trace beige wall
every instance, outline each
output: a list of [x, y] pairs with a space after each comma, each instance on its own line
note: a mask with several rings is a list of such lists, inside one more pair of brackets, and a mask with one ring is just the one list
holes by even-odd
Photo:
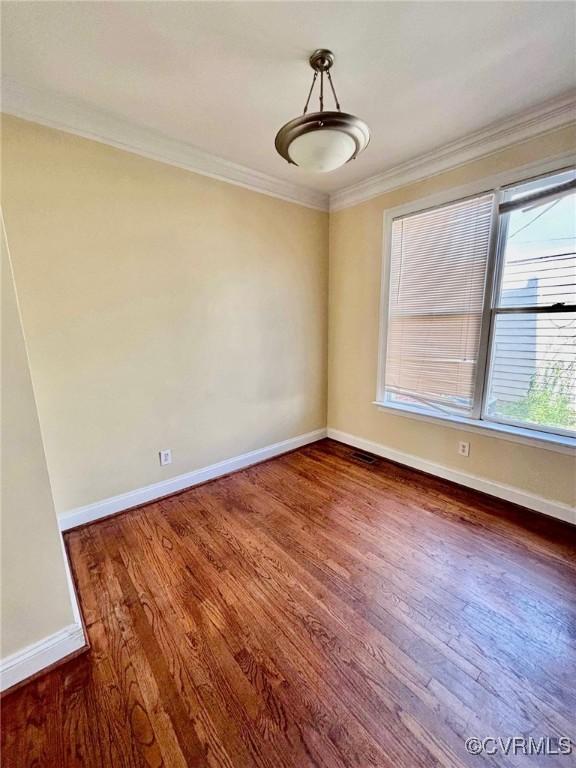
[[1, 618], [1, 654], [3, 658], [20, 649], [58, 631], [74, 622], [57, 522], [53, 504], [40, 430], [10, 265], [2, 231], [2, 433], [1, 437], [2, 459], [2, 516], [1, 569], [2, 585]]
[[[330, 214], [329, 386], [328, 426], [444, 466], [512, 486], [546, 498], [573, 505], [576, 500], [576, 462], [571, 456], [468, 432], [384, 412], [372, 404], [376, 394], [383, 214], [385, 210], [452, 187], [458, 187], [480, 178], [576, 148], [576, 130], [562, 129], [454, 170], [391, 192], [361, 204]], [[457, 443], [461, 438], [471, 442], [471, 454], [467, 459], [457, 454]]]
[[[60, 512], [136, 488], [324, 426], [325, 422], [328, 261], [328, 215], [13, 118], [4, 118], [4, 176], [5, 214], [56, 508]], [[383, 210], [572, 148], [575, 142], [574, 130], [565, 129], [330, 215], [329, 426], [427, 460], [567, 504], [575, 503], [575, 464], [571, 456], [380, 412], [371, 404], [375, 396]], [[156, 454], [160, 448], [172, 448], [175, 463], [161, 469]], [[464, 437], [472, 443], [470, 458], [458, 457], [455, 443]]]
[[[12, 117], [3, 118], [3, 192], [6, 223], [56, 509], [60, 512], [156, 482], [326, 425], [326, 378], [328, 231], [328, 214], [266, 196]], [[172, 448], [173, 465], [159, 467], [158, 450]]]

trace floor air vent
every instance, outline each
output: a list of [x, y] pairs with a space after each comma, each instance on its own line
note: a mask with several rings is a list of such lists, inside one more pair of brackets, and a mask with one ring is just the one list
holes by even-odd
[[351, 458], [364, 464], [371, 465], [377, 463], [378, 457], [372, 454], [366, 452], [360, 451], [353, 451], [351, 454]]

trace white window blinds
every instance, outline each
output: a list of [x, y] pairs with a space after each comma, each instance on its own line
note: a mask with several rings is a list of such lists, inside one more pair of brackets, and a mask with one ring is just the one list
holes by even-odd
[[389, 306], [384, 383], [384, 397], [389, 402], [467, 416], [477, 407], [476, 382], [494, 195], [490, 193], [397, 219], [393, 221], [390, 261]]

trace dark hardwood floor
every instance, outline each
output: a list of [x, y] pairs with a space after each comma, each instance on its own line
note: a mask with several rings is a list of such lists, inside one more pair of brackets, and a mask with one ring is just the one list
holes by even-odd
[[574, 756], [470, 755], [464, 747], [467, 737], [567, 736], [576, 741], [576, 534], [571, 527], [385, 461], [365, 466], [351, 458], [352, 448], [327, 440], [183, 493], [66, 534], [92, 651], [3, 698], [2, 751], [4, 767], [224, 766], [230, 768], [281, 766], [430, 768], [445, 766], [574, 765]]

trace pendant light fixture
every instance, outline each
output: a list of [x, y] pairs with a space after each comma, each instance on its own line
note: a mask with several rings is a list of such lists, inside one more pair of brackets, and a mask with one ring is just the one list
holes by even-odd
[[[277, 134], [275, 144], [278, 153], [290, 163], [312, 172], [327, 172], [335, 170], [356, 157], [368, 144], [370, 136], [368, 127], [364, 121], [350, 114], [341, 111], [332, 80], [330, 70], [334, 63], [334, 53], [325, 49], [318, 49], [310, 56], [309, 63], [314, 71], [313, 80], [302, 116], [295, 118], [284, 125]], [[336, 107], [335, 111], [324, 111], [324, 79], [325, 75], [330, 86]], [[319, 111], [308, 113], [308, 107], [319, 74], [320, 76]]]

